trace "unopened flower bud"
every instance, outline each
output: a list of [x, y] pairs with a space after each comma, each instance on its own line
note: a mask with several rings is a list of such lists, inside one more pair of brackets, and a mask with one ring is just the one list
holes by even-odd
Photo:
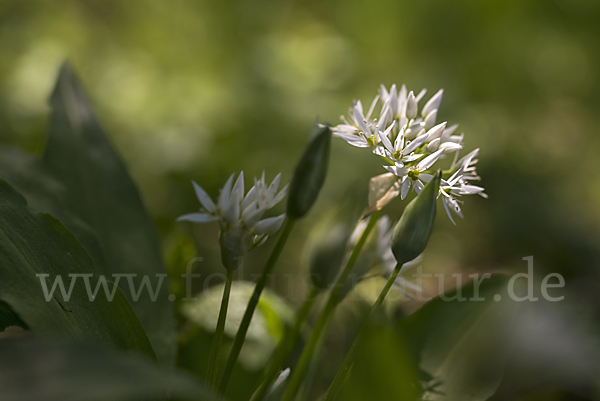
[[430, 129], [427, 133], [428, 136], [427, 141], [432, 141], [437, 138], [440, 138], [444, 132], [445, 128], [447, 124], [446, 122], [439, 124]]
[[350, 233], [346, 224], [338, 223], [317, 237], [312, 246], [309, 259], [310, 279], [313, 286], [320, 290], [324, 290], [331, 286], [335, 280], [341, 267], [346, 251], [347, 244]]
[[454, 152], [460, 149], [462, 149], [462, 145], [452, 142], [446, 142], [440, 145], [440, 149], [444, 149], [443, 154], [449, 154]]
[[427, 145], [427, 151], [432, 153], [438, 150], [440, 146], [440, 142], [441, 142], [440, 138], [436, 138]]
[[392, 251], [398, 263], [403, 264], [414, 259], [423, 252], [427, 244], [432, 231], [434, 221], [436, 212], [436, 200], [441, 179], [441, 171], [438, 171], [434, 178], [430, 181], [416, 198], [412, 200], [405, 210], [400, 220], [394, 229], [392, 241]]
[[435, 125], [437, 118], [437, 114], [438, 114], [437, 110], [434, 110], [426, 116], [424, 120], [425, 128], [426, 129], [430, 129]]
[[406, 110], [405, 114], [408, 119], [413, 119], [417, 116], [418, 108], [417, 102], [415, 98], [414, 93], [410, 91], [407, 98], [406, 109]]
[[294, 220], [303, 217], [310, 209], [314, 203], [321, 189], [326, 177], [330, 150], [331, 134], [329, 127], [322, 127], [318, 133], [313, 138], [296, 167], [290, 186], [287, 208], [287, 215]]

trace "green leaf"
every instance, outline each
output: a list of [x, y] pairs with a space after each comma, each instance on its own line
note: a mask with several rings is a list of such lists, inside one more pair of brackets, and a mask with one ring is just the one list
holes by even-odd
[[[118, 348], [137, 350], [155, 359], [155, 355], [142, 326], [124, 295], [118, 288], [111, 303], [100, 293], [93, 302], [89, 300], [83, 277], [73, 277], [68, 274], [81, 274], [96, 275], [90, 279], [90, 288], [95, 289], [99, 278], [90, 258], [74, 236], [57, 220], [47, 214], [33, 213], [28, 209], [24, 198], [3, 181], [0, 181], [0, 297], [35, 333], [92, 342]], [[53, 294], [46, 297], [38, 274], [49, 275], [45, 278], [49, 291], [57, 276], [62, 279], [66, 293], [70, 287], [69, 280], [74, 280], [70, 296], [62, 293], [57, 286]], [[107, 284], [112, 290], [112, 283]]]
[[[65, 186], [67, 203], [71, 211], [92, 227], [104, 252], [105, 262], [103, 274], [136, 274], [135, 284], [138, 289], [143, 277], [148, 277], [153, 290], [161, 280], [156, 275], [166, 274], [155, 229], [141, 200], [140, 195], [125, 166], [109, 142], [85, 97], [70, 67], [66, 63], [61, 69], [58, 80], [50, 101], [53, 112], [43, 162], [50, 172]], [[175, 324], [172, 305], [168, 299], [168, 285], [162, 285], [155, 302], [146, 290], [136, 302], [123, 281], [121, 285], [146, 331], [160, 362], [167, 365], [173, 363], [175, 350], [174, 333]]]
[[[405, 338], [418, 363], [419, 368], [426, 374], [424, 399], [437, 400], [485, 401], [495, 393], [503, 377], [509, 351], [509, 328], [517, 313], [517, 303], [510, 300], [506, 292], [506, 279], [497, 276], [482, 281], [478, 294], [484, 301], [474, 301], [475, 287], [472, 283], [445, 295], [448, 299], [458, 295], [467, 300], [444, 301], [441, 297], [437, 297], [400, 322], [395, 329], [399, 335]], [[501, 297], [498, 302], [493, 299], [496, 294]]]
[[394, 333], [387, 327], [373, 324], [367, 330], [361, 352], [352, 368], [350, 379], [343, 390], [343, 396], [338, 399], [351, 401], [374, 400], [413, 401], [419, 399], [420, 391], [418, 371], [401, 335]]
[[95, 267], [101, 271], [105, 271], [105, 264], [103, 251], [97, 237], [90, 226], [70, 211], [66, 203], [66, 190], [63, 184], [49, 174], [43, 164], [35, 157], [16, 148], [8, 146], [0, 146], [0, 178], [6, 181], [27, 200], [27, 204], [32, 210], [47, 213], [60, 220], [79, 241], [89, 254], [93, 260]]
[[0, 366], [0, 385], [3, 401], [100, 401], [109, 400], [113, 401], [134, 399], [139, 400], [164, 400], [167, 392], [172, 399], [209, 401], [221, 399], [211, 394], [207, 387], [190, 374], [180, 371], [159, 368], [153, 361], [140, 356], [123, 353], [88, 344], [36, 338], [27, 338], [15, 340], [0, 340], [0, 354], [3, 362]]
[[[292, 324], [293, 316], [293, 311], [286, 301], [282, 299], [272, 292], [265, 290], [260, 299], [255, 313], [251, 322], [245, 342], [240, 355], [240, 362], [247, 370], [257, 370], [264, 366], [285, 330], [286, 325]], [[183, 303], [181, 312], [188, 320], [210, 332], [214, 332], [217, 322], [219, 307], [223, 290], [223, 284], [218, 284], [201, 293], [195, 300]], [[224, 333], [226, 337], [234, 338], [237, 332], [245, 311], [248, 301], [252, 297], [255, 283], [243, 281], [234, 281], [232, 286], [229, 303], [228, 314]]]

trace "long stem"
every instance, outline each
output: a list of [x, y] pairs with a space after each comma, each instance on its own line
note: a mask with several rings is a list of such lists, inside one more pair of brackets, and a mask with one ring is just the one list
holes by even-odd
[[395, 268], [379, 295], [379, 297], [373, 305], [359, 332], [352, 345], [326, 394], [324, 401], [333, 401], [338, 393], [356, 359], [357, 354], [360, 350], [368, 321], [377, 313], [398, 275], [402, 266], [400, 263]]
[[317, 295], [319, 291], [316, 287], [312, 287], [296, 317], [294, 324], [284, 335], [280, 341], [265, 375], [265, 379], [250, 401], [262, 401], [265, 397], [270, 388], [277, 378], [282, 366], [288, 358], [300, 336], [300, 332], [309, 315]]
[[222, 342], [230, 294], [232, 282], [233, 271], [227, 270], [226, 282], [225, 285], [220, 309], [218, 317], [218, 320], [209, 360], [209, 365], [206, 378], [206, 382], [212, 387], [216, 387], [216, 381], [218, 370], [218, 365]]
[[345, 267], [331, 291], [327, 302], [302, 353], [299, 361], [292, 373], [284, 395], [281, 401], [292, 401], [294, 396], [297, 392], [315, 349], [328, 324], [329, 319], [333, 313], [337, 305], [340, 293], [363, 247], [370, 232], [375, 225], [381, 213], [381, 209], [372, 214], [368, 224], [353, 251]]
[[282, 251], [296, 220], [288, 218], [285, 223], [280, 236], [264, 267], [260, 277], [258, 280], [251, 298], [248, 304], [244, 315], [233, 344], [222, 379], [219, 386], [219, 392], [223, 395], [225, 395], [231, 376], [246, 337], [247, 332], [254, 312], [260, 298], [261, 294], [267, 283], [270, 274], [273, 269], [276, 262]]

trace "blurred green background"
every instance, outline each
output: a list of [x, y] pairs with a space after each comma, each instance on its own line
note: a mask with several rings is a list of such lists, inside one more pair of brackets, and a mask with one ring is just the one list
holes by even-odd
[[[423, 262], [427, 271], [486, 271], [525, 270], [522, 258], [533, 254], [537, 273], [560, 272], [566, 277], [568, 290], [593, 305], [598, 299], [600, 243], [600, 6], [598, 0], [376, 1], [142, 1], [1, 1], [0, 9], [0, 140], [38, 154], [43, 149], [49, 113], [47, 100], [62, 60], [69, 59], [78, 73], [105, 128], [136, 180], [161, 236], [168, 265], [175, 279], [195, 255], [204, 258], [195, 268], [203, 275], [221, 271], [216, 227], [173, 223], [176, 217], [199, 207], [189, 180], [195, 179], [214, 197], [231, 172], [245, 170], [247, 184], [264, 169], [269, 180], [280, 171], [287, 182], [316, 118], [334, 124], [356, 98], [370, 103], [380, 84], [406, 83], [411, 90], [429, 89], [428, 97], [440, 88], [446, 89], [438, 118], [460, 124], [467, 150], [481, 148], [478, 170], [490, 199], [468, 198], [463, 209], [466, 218], [453, 226], [442, 212]], [[292, 304], [299, 304], [305, 291], [302, 250], [311, 226], [333, 207], [344, 205], [346, 215], [357, 217], [366, 203], [368, 178], [383, 172], [378, 159], [337, 139], [333, 146], [328, 179], [314, 211], [296, 229], [276, 269], [289, 275], [275, 278], [272, 288]], [[238, 278], [251, 278], [261, 267], [271, 246], [270, 242], [250, 255]], [[398, 199], [387, 211], [396, 220], [404, 205]], [[343, 336], [344, 330], [334, 328], [333, 335]], [[181, 291], [181, 283], [174, 281], [174, 291]]]

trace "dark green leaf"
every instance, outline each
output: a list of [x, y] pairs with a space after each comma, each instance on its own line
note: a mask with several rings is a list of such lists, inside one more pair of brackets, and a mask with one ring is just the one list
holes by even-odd
[[217, 400], [206, 387], [193, 376], [184, 372], [160, 368], [151, 360], [141, 357], [87, 344], [36, 338], [28, 338], [16, 340], [0, 340], [0, 387], [2, 391], [1, 400], [6, 401], [114, 401], [131, 399], [142, 400], [164, 400], [167, 392], [172, 399], [193, 400]]
[[[97, 288], [98, 272], [94, 270], [92, 261], [75, 237], [57, 220], [46, 214], [33, 213], [29, 210], [23, 197], [4, 182], [0, 180], [0, 296], [29, 327], [35, 333], [88, 341], [124, 349], [134, 349], [154, 358], [154, 353], [142, 326], [122, 292], [117, 289], [112, 302], [108, 301], [101, 290], [93, 302], [89, 300], [83, 276], [73, 277], [68, 274], [81, 274], [96, 275], [89, 278], [91, 289]], [[70, 297], [66, 297], [57, 286], [53, 295], [45, 296], [38, 274], [46, 274], [47, 289], [51, 289], [56, 277], [61, 277], [65, 290], [69, 291], [70, 281], [75, 279]], [[112, 283], [107, 284], [112, 290]]]
[[343, 395], [338, 399], [351, 401], [374, 400], [417, 401], [420, 391], [418, 371], [404, 342], [402, 336], [395, 334], [386, 327], [378, 325], [372, 325], [367, 330], [361, 352], [352, 368], [350, 380], [348, 380], [343, 391]]
[[47, 213], [60, 220], [79, 241], [93, 259], [95, 267], [101, 271], [105, 271], [103, 251], [95, 234], [89, 225], [69, 211], [66, 202], [66, 189], [58, 180], [50, 175], [43, 164], [35, 157], [16, 148], [5, 146], [0, 146], [0, 178], [6, 181], [27, 200], [27, 204], [32, 210]]
[[[57, 84], [51, 97], [52, 117], [43, 161], [48, 170], [65, 186], [67, 203], [71, 211], [92, 227], [98, 238], [104, 252], [105, 262], [104, 274], [136, 274], [135, 285], [139, 286], [143, 277], [148, 277], [153, 288], [157, 287], [160, 280], [157, 275], [166, 274], [156, 232], [143, 204], [138, 191], [121, 160], [106, 137], [69, 66], [65, 64], [61, 69]], [[162, 285], [154, 302], [147, 290], [132, 305], [144, 327], [160, 361], [167, 364], [172, 363], [174, 356], [174, 320], [172, 306], [168, 299], [168, 285]], [[131, 302], [134, 298], [123, 281], [121, 287]]]
[[[406, 338], [408, 345], [415, 355], [419, 367], [427, 376], [424, 382], [426, 400], [440, 400], [481, 401], [486, 400], [495, 393], [503, 377], [509, 347], [508, 340], [510, 323], [514, 320], [517, 310], [517, 303], [510, 300], [506, 292], [506, 281], [502, 276], [483, 280], [479, 290], [479, 297], [486, 300], [475, 301], [475, 285], [471, 284], [444, 296], [451, 299], [457, 294], [466, 300], [445, 301], [439, 297], [429, 302], [397, 325], [398, 335]], [[498, 302], [493, 299], [497, 293], [501, 297]]]

